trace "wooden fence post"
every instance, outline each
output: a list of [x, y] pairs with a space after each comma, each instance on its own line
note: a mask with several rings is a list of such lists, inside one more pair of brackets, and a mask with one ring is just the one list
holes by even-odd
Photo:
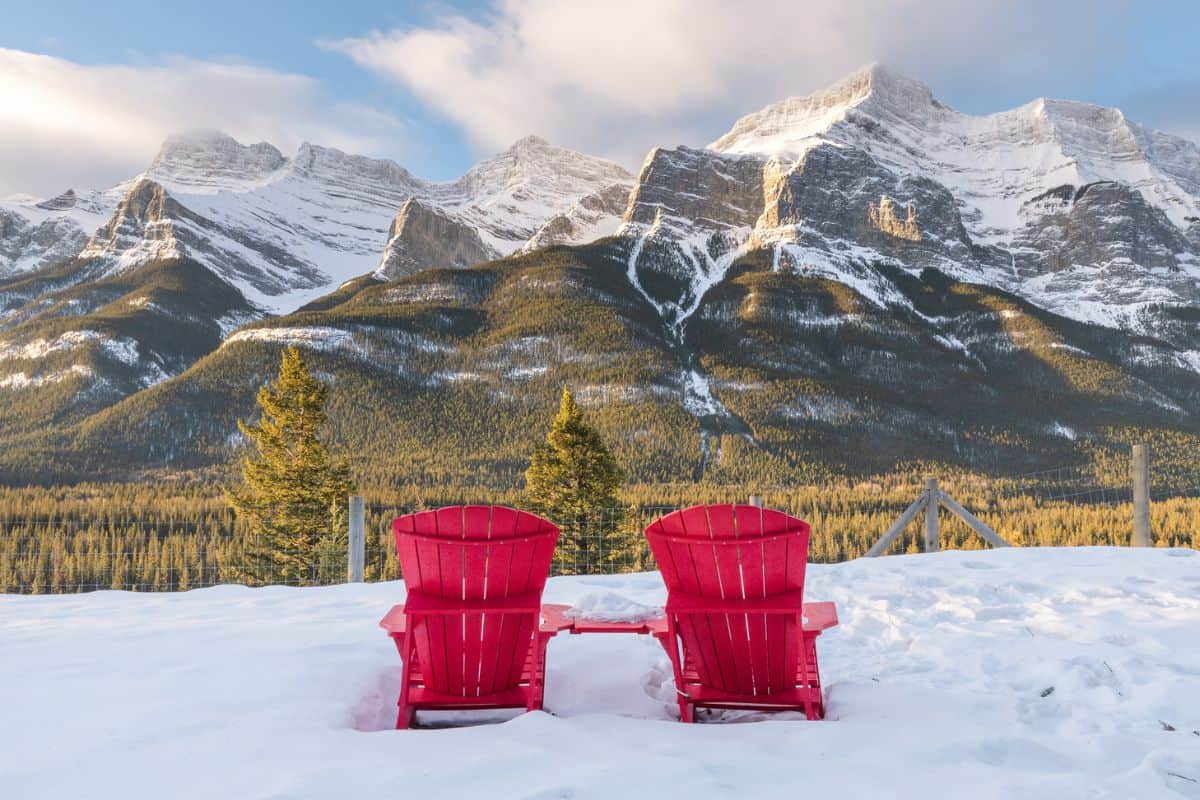
[[936, 478], [930, 477], [926, 482], [925, 495], [926, 499], [925, 538], [925, 552], [937, 552], [940, 547], [939, 504], [939, 490]]
[[866, 553], [866, 557], [877, 557], [883, 555], [894, 541], [917, 516], [922, 509], [926, 507], [926, 496], [922, 495], [906, 509], [887, 531]]
[[994, 547], [1007, 547], [1011, 545], [984, 523], [955, 501], [946, 492], [938, 491], [938, 501], [951, 512], [958, 516], [982, 538]]
[[364, 498], [360, 496], [350, 496], [349, 501], [348, 573], [348, 583], [363, 582], [364, 578], [365, 554], [365, 515]]
[[939, 506], [943, 506], [950, 512], [958, 516], [983, 539], [995, 548], [1011, 546], [1002, 537], [940, 489], [935, 478], [928, 478], [923, 493], [910, 505], [881, 538], [866, 552], [865, 557], [875, 557], [883, 555], [901, 533], [924, 510], [926, 517], [924, 552], [937, 552], [940, 547]]
[[1152, 545], [1150, 525], [1149, 470], [1149, 454], [1146, 444], [1135, 444], [1132, 448], [1133, 519], [1133, 529], [1131, 545], [1137, 547], [1148, 547]]

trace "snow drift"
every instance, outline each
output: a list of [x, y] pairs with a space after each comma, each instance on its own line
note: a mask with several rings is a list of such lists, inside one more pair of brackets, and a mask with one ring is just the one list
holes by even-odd
[[[400, 583], [305, 589], [220, 587], [167, 596], [112, 592], [56, 597], [0, 597], [0, 709], [0, 772], [7, 797], [121, 796], [126, 797], [670, 797], [742, 796], [1049, 798], [1200, 798], [1200, 558], [1191, 550], [1014, 550], [895, 557], [810, 568], [808, 597], [837, 601], [842, 624], [821, 638], [830, 719], [811, 723], [796, 715], [725, 714], [691, 727], [674, 721], [670, 673], [662, 653], [649, 638], [607, 635], [561, 636], [550, 645], [546, 713], [491, 716], [504, 722], [448, 728], [467, 717], [424, 712], [424, 730], [392, 731], [400, 661], [377, 621], [404, 593]], [[660, 605], [665, 595], [657, 574], [551, 579], [546, 601], [573, 603], [599, 593], [615, 593], [636, 604]]]

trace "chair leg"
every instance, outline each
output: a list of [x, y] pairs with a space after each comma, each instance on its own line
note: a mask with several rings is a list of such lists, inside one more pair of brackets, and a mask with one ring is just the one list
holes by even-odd
[[686, 723], [695, 723], [695, 706], [685, 697], [679, 694], [678, 702], [680, 713], [680, 721]]
[[547, 660], [546, 654], [549, 641], [549, 637], [539, 636], [533, 646], [536, 648], [534, 652], [535, 658], [532, 667], [532, 673], [529, 677], [527, 711], [538, 711], [544, 708], [545, 673]]
[[415, 647], [410, 637], [411, 624], [407, 627], [403, 637], [393, 636], [402, 657], [402, 673], [396, 729], [408, 729], [415, 721], [415, 710], [408, 704], [408, 696], [411, 680], [411, 671], [415, 655]]
[[690, 723], [695, 722], [695, 710], [694, 706], [683, 692], [684, 683], [683, 674], [683, 656], [679, 648], [679, 640], [673, 616], [668, 615], [668, 623], [666, 636], [656, 637], [665, 649], [672, 664], [673, 675], [679, 708], [681, 722]]
[[823, 720], [825, 716], [822, 687], [819, 670], [819, 662], [817, 657], [816, 646], [818, 635], [807, 637], [807, 643], [805, 656], [806, 662], [811, 664], [812, 668], [808, 676], [810, 689], [809, 694], [813, 699], [813, 711], [810, 713], [806, 711], [806, 716], [810, 719]]

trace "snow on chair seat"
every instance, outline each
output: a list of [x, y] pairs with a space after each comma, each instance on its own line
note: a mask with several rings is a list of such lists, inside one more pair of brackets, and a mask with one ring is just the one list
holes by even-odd
[[453, 506], [397, 517], [393, 524], [399, 561], [408, 594], [405, 604], [395, 606], [379, 623], [394, 640], [403, 663], [397, 728], [407, 728], [414, 722], [417, 709], [542, 708], [544, 690], [545, 655], [549, 639], [571, 625], [560, 606], [542, 606], [541, 598], [559, 531], [554, 524], [536, 515], [501, 506]]
[[645, 533], [668, 591], [665, 619], [654, 632], [672, 660], [681, 719], [692, 723], [697, 707], [753, 709], [802, 710], [810, 720], [825, 717], [815, 642], [822, 631], [838, 623], [833, 603], [803, 604], [803, 591], [810, 530], [806, 522], [777, 511], [746, 505], [696, 506], [671, 513], [648, 526]]

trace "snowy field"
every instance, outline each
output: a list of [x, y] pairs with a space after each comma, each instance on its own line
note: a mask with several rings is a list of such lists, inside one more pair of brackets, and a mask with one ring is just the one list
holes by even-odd
[[[448, 714], [421, 714], [425, 729], [396, 732], [391, 727], [400, 671], [397, 653], [376, 622], [404, 594], [401, 583], [299, 589], [220, 587], [170, 595], [111, 592], [57, 597], [0, 596], [0, 796], [7, 798], [526, 798], [805, 797], [838, 798], [1200, 798], [1200, 555], [1191, 550], [1011, 550], [894, 557], [811, 568], [807, 597], [837, 601], [842, 624], [822, 637], [820, 653], [830, 719], [809, 723], [800, 716], [727, 714], [690, 727], [674, 721], [668, 663], [653, 640], [627, 635], [559, 636], [550, 646], [546, 713], [492, 716], [489, 724], [450, 728]], [[546, 601], [572, 603], [604, 591], [634, 603], [660, 605], [665, 597], [657, 574], [550, 580]]]

